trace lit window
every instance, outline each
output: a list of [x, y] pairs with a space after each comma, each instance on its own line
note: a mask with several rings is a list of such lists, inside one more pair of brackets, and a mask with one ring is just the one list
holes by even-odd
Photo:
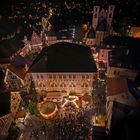
[[40, 76], [43, 80], [43, 75], [41, 75]]
[[121, 67], [121, 63], [118, 63], [117, 66], [120, 67]]
[[66, 75], [63, 75], [64, 80], [66, 77]]
[[73, 83], [71, 83], [69, 87], [75, 87], [75, 84]]
[[89, 77], [89, 75], [86, 75], [87, 80]]
[[82, 75], [82, 79], [85, 79], [85, 75]]
[[39, 75], [37, 73], [37, 79], [39, 79]]
[[129, 53], [129, 50], [127, 48], [126, 55], [130, 54]]
[[52, 82], [51, 87], [57, 87], [57, 86], [54, 82], [53, 84]]
[[87, 83], [83, 83], [82, 86], [83, 87], [88, 87], [88, 84]]
[[67, 84], [63, 83], [59, 86], [62, 87], [66, 87], [66, 85]]
[[76, 75], [73, 75], [73, 79], [77, 78], [76, 77]]

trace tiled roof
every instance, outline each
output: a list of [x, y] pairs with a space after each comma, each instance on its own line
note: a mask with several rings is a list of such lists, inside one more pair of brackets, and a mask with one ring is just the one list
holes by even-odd
[[29, 67], [29, 72], [96, 72], [97, 70], [96, 65], [93, 58], [92, 53], [89, 47], [75, 44], [72, 43], [60, 42], [43, 49], [42, 51], [37, 57], [34, 61], [30, 68]]
[[24, 80], [26, 73], [25, 68], [19, 68], [14, 66], [10, 64], [9, 66], [8, 64], [8, 69], [15, 74], [21, 79]]
[[87, 38], [93, 39], [94, 37], [95, 39], [96, 34], [94, 29], [91, 25], [87, 34]]

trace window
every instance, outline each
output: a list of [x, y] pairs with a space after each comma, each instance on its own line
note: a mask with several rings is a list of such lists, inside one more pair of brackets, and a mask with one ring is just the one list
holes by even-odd
[[61, 83], [60, 87], [66, 87], [66, 84], [65, 83]]
[[129, 53], [129, 50], [127, 48], [126, 55], [130, 54]]
[[66, 75], [63, 75], [63, 78], [66, 79]]
[[37, 79], [39, 79], [39, 75], [37, 73]]
[[82, 75], [82, 79], [85, 79], [85, 75]]
[[114, 71], [114, 75], [119, 75], [120, 73], [120, 71]]
[[83, 83], [82, 86], [83, 87], [88, 87], [88, 84], [87, 83]]
[[115, 45], [112, 45], [112, 48], [115, 48]]
[[43, 79], [43, 75], [41, 73], [40, 77]]
[[52, 87], [57, 87], [56, 83], [52, 83], [51, 86]]
[[86, 75], [87, 80], [89, 77], [89, 75]]
[[97, 14], [95, 14], [94, 18], [97, 18]]
[[121, 63], [118, 63], [117, 66], [120, 67], [121, 67]]
[[116, 73], [118, 72], [114, 71], [114, 75], [116, 75]]
[[77, 78], [76, 77], [76, 75], [73, 75], [73, 79]]
[[74, 83], [71, 83], [69, 87], [76, 87]]

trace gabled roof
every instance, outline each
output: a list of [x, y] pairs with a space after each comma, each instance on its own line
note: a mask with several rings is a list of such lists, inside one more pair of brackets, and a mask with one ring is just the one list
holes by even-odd
[[87, 34], [87, 38], [91, 39], [95, 38], [96, 34], [94, 29], [91, 25]]
[[27, 57], [23, 57], [20, 55], [16, 55], [11, 61], [9, 65], [8, 64], [8, 69], [16, 75], [21, 79], [23, 80], [25, 78], [26, 72], [25, 65], [30, 66], [32, 61], [31, 58]]
[[96, 64], [95, 63], [93, 58], [92, 53], [89, 47], [71, 43], [61, 42], [60, 42], [47, 47], [48, 48], [44, 48], [34, 61], [29, 70], [30, 73], [39, 72], [39, 73], [59, 72], [97, 72]]
[[42, 41], [40, 37], [39, 37], [35, 31], [33, 31], [31, 39], [31, 44], [33, 45], [42, 44]]
[[16, 75], [21, 79], [24, 80], [25, 76], [26, 76], [26, 72], [25, 68], [19, 68], [14, 66], [10, 64], [9, 66], [8, 64], [8, 69]]

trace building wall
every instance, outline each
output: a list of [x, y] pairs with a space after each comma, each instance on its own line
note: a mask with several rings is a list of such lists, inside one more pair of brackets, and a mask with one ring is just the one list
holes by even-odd
[[21, 101], [21, 97], [19, 93], [20, 92], [11, 92], [11, 96], [10, 99], [11, 97], [10, 101], [11, 105], [10, 103], [10, 110], [9, 114], [7, 114], [4, 116], [0, 117], [0, 140], [2, 140], [2, 137], [4, 133], [7, 137], [8, 134], [8, 131], [11, 125], [12, 121], [13, 121], [16, 114], [19, 108], [20, 103]]
[[91, 39], [93, 38], [87, 38], [86, 43], [88, 46], [94, 46], [95, 44], [95, 38]]
[[51, 45], [57, 43], [57, 37], [55, 36], [48, 36], [48, 44]]
[[96, 31], [96, 39], [95, 44], [98, 46], [102, 45], [104, 37], [105, 31]]
[[[12, 114], [10, 113], [4, 116], [0, 117], [0, 139], [3, 140], [8, 136], [8, 131], [10, 127], [13, 120], [14, 120]], [[5, 135], [5, 138], [3, 138], [3, 135]]]
[[109, 50], [105, 49], [100, 49], [99, 56], [99, 61], [103, 61], [107, 63], [108, 63], [108, 54]]
[[107, 73], [108, 77], [113, 77], [111, 78], [116, 77], [121, 77], [119, 76], [124, 77], [134, 80], [137, 74], [137, 72], [138, 71], [124, 68], [113, 67], [109, 67], [108, 74]]
[[97, 74], [89, 73], [30, 73], [30, 75], [32, 79], [34, 82], [35, 87], [38, 92], [46, 91], [66, 91], [68, 93], [72, 91], [79, 92], [91, 93], [93, 85], [94, 77]]

